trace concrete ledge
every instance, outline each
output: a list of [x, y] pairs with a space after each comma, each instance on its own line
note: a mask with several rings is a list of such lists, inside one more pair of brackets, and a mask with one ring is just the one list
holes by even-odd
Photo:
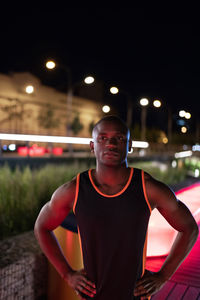
[[0, 241], [0, 300], [16, 300], [20, 299], [35, 300], [43, 300], [47, 299], [47, 290], [48, 268], [47, 259], [41, 251], [32, 231]]

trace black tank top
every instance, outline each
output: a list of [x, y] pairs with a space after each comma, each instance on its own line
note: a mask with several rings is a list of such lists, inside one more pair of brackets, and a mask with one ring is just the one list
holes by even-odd
[[91, 169], [77, 175], [76, 196], [73, 209], [77, 222], [78, 232], [80, 239], [84, 266], [88, 279], [95, 283], [97, 292], [93, 298], [83, 295], [85, 299], [108, 300], [125, 300], [140, 299], [133, 296], [133, 292], [136, 280], [142, 276], [145, 267], [147, 230], [151, 209], [147, 198], [144, 181], [144, 174], [143, 170], [130, 168], [130, 173], [128, 181], [124, 188], [118, 193], [114, 195], [105, 195], [96, 187], [92, 178]]

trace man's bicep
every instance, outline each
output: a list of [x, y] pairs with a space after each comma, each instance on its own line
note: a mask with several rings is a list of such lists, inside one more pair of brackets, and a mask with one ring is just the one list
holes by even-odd
[[159, 207], [157, 208], [159, 211], [172, 227], [176, 230], [182, 232], [187, 230], [190, 226], [194, 226], [195, 225], [195, 221], [190, 211], [186, 205], [184, 203], [177, 199], [173, 200], [175, 201], [174, 205], [166, 205], [166, 207]]
[[38, 222], [40, 226], [48, 230], [53, 230], [60, 225], [65, 218], [69, 213], [71, 211], [75, 195], [75, 186], [74, 182], [70, 182], [72, 183], [66, 184], [58, 188], [53, 194], [50, 201], [46, 203], [42, 209], [41, 209], [37, 222]]
[[47, 202], [40, 212], [37, 222], [41, 228], [49, 230], [53, 230], [59, 226], [68, 214], [70, 211], [69, 207], [67, 210], [67, 208], [60, 210], [53, 210], [50, 204], [50, 202]]

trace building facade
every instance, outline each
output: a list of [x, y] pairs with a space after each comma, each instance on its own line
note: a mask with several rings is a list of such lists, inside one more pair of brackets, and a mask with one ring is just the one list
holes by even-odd
[[[104, 115], [101, 102], [96, 102], [88, 99], [75, 96], [70, 97], [70, 95], [60, 92], [53, 88], [43, 85], [37, 77], [29, 73], [13, 73], [9, 75], [0, 74], [0, 133], [7, 133], [30, 134], [61, 136], [67, 136], [91, 137], [91, 129], [93, 125], [97, 121]], [[34, 90], [28, 94], [26, 90], [27, 86], [32, 86]]]

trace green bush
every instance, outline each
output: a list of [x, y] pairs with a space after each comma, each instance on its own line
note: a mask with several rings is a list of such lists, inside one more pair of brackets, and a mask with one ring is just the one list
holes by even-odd
[[[48, 201], [49, 201], [53, 193], [59, 186], [73, 178], [77, 173], [87, 169], [87, 166], [83, 164], [75, 166], [61, 165], [52, 165], [52, 164], [32, 171], [28, 166], [23, 169], [17, 168], [13, 171], [6, 165], [0, 169], [0, 239], [15, 235], [33, 229], [34, 224], [38, 214], [43, 205]], [[156, 167], [152, 167], [152, 163], [134, 163], [134, 167], [142, 168], [156, 178], [168, 184], [173, 184], [184, 179], [185, 172], [174, 169], [170, 169], [164, 172]]]
[[133, 166], [137, 168], [141, 168], [142, 169], [148, 173], [156, 179], [163, 182], [168, 185], [172, 185], [177, 184], [177, 183], [182, 181], [186, 178], [187, 172], [185, 168], [176, 168], [168, 167], [164, 170], [161, 170], [163, 169], [159, 167], [154, 165], [152, 162], [136, 162], [138, 163], [133, 163]]
[[0, 239], [30, 230], [32, 230], [38, 214], [41, 208], [46, 202], [50, 200], [52, 194], [60, 185], [72, 179], [81, 170], [64, 165], [60, 166], [54, 165], [46, 165], [45, 167], [35, 170], [31, 170], [28, 166], [21, 171], [18, 167], [13, 171], [7, 166], [1, 167], [0, 172]]

